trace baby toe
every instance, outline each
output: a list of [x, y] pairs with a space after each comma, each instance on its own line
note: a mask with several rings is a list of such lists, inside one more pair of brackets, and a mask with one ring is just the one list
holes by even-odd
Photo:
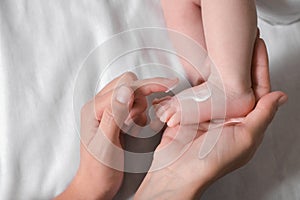
[[180, 115], [178, 112], [174, 114], [169, 120], [167, 124], [169, 127], [174, 127], [179, 124], [180, 120]]
[[156, 106], [155, 107], [155, 111], [157, 116], [159, 117], [169, 109], [169, 105], [158, 105]]
[[169, 118], [170, 118], [170, 114], [168, 112], [164, 112], [164, 113], [161, 114], [163, 115], [158, 116], [160, 120], [161, 121], [165, 123], [165, 121], [166, 123]]
[[165, 109], [165, 113], [164, 111], [160, 116], [158, 116], [162, 122], [168, 122], [171, 117], [175, 114], [176, 114], [176, 110], [177, 111], [175, 107], [170, 106], [166, 111]]

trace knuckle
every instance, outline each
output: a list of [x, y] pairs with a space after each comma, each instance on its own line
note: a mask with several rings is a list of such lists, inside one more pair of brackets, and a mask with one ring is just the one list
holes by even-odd
[[133, 80], [137, 80], [137, 77], [135, 73], [131, 72], [125, 72], [123, 75], [124, 78], [127, 79]]
[[91, 102], [90, 102], [86, 103], [86, 104], [82, 106], [81, 111], [81, 116], [83, 116], [87, 114], [89, 111], [90, 113]]

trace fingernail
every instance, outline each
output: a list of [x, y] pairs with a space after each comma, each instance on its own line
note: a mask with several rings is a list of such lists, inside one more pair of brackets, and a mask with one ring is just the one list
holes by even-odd
[[281, 106], [286, 103], [288, 98], [286, 97], [288, 96], [283, 95], [285, 96], [280, 97], [280, 99], [278, 101], [278, 106]]
[[121, 103], [123, 104], [127, 104], [130, 100], [131, 96], [131, 92], [132, 93], [130, 89], [124, 86], [121, 86], [117, 91], [116, 96], [116, 100]]
[[164, 113], [163, 113], [160, 118], [160, 121], [165, 123], [166, 121], [167, 123], [167, 115]]
[[124, 124], [126, 124], [128, 126], [132, 124], [133, 122], [133, 120], [131, 116], [128, 116], [124, 122]]
[[168, 127], [173, 127], [174, 126], [174, 122], [172, 121], [168, 121], [167, 124]]

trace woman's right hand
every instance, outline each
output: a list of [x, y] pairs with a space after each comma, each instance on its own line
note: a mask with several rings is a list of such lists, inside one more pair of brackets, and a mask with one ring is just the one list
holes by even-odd
[[142, 125], [146, 124], [147, 118], [145, 112], [147, 105], [146, 96], [156, 92], [162, 92], [167, 90], [177, 84], [178, 79], [154, 78], [142, 80], [138, 80], [135, 74], [128, 72], [116, 78], [107, 85], [91, 100], [84, 105], [81, 111], [81, 128], [80, 165], [76, 175], [71, 183], [65, 191], [55, 199], [112, 199], [120, 187], [123, 177], [124, 154], [122, 148], [122, 135], [120, 130], [126, 118], [130, 115], [135, 123]]

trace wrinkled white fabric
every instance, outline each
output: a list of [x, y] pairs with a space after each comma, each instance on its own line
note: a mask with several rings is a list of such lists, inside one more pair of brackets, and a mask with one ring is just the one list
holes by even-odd
[[256, 1], [258, 8], [259, 18], [271, 24], [278, 25], [288, 25], [300, 21], [300, 9], [299, 11], [300, 5], [300, 1], [296, 0], [274, 0], [270, 1], [264, 0], [256, 0]]
[[[129, 0], [76, 1], [66, 0], [62, 1], [56, 0], [48, 1], [2, 0], [0, 4], [0, 199], [50, 199], [65, 189], [77, 170], [79, 159], [79, 143], [74, 120], [72, 102], [74, 84], [77, 72], [83, 61], [91, 50], [114, 34], [133, 28], [144, 27], [164, 27], [164, 22], [158, 0], [145, 1]], [[288, 93], [290, 97], [289, 103], [282, 108], [266, 134], [266, 139], [254, 159], [248, 166], [229, 175], [212, 186], [206, 193], [203, 199], [207, 200], [218, 199], [238, 199], [277, 200], [281, 199], [292, 200], [300, 198], [300, 162], [298, 156], [300, 150], [299, 139], [299, 106], [300, 98], [299, 91], [300, 81], [299, 77], [300, 51], [300, 23], [290, 23], [297, 20], [293, 13], [300, 9], [299, 4], [294, 0], [283, 1], [277, 0], [278, 4], [275, 8], [269, 6], [267, 0], [261, 1], [260, 14], [262, 19], [271, 16], [266, 20], [259, 23], [263, 37], [267, 43], [270, 54], [272, 84], [274, 89], [280, 89]], [[126, 199], [130, 197], [141, 179], [140, 175], [125, 175], [124, 184], [116, 199]], [[284, 26], [275, 26], [271, 24], [291, 24]]]
[[[74, 84], [77, 73], [84, 60], [93, 49], [114, 34], [134, 28], [165, 26], [158, 1], [137, 1], [133, 0], [125, 1], [116, 0], [104, 1], [33, 1], [5, 0], [0, 2], [0, 121], [1, 125], [0, 144], [0, 199], [50, 199], [62, 191], [68, 184], [73, 177], [78, 167], [79, 159], [79, 141], [74, 120], [72, 100], [73, 96]], [[90, 91], [86, 91], [83, 96], [88, 95]], [[125, 41], [119, 45], [127, 45]]]

